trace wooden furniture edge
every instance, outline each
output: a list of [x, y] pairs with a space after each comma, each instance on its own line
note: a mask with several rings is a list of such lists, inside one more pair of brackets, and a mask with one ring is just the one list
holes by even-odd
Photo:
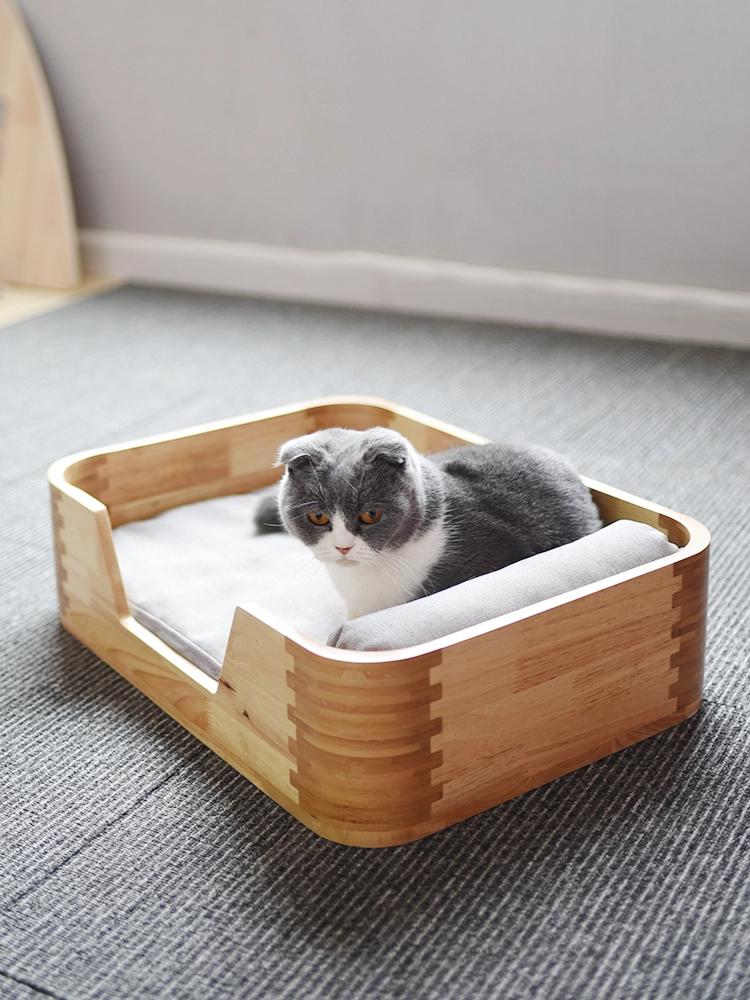
[[222, 430], [266, 421], [272, 418], [304, 413], [323, 408], [357, 406], [370, 407], [391, 413], [394, 417], [412, 421], [454, 438], [459, 442], [478, 444], [490, 443], [490, 439], [461, 429], [453, 425], [382, 398], [364, 395], [336, 395], [313, 398], [300, 403], [280, 406], [220, 420], [206, 422], [181, 429], [138, 438], [110, 446], [83, 450], [54, 461], [50, 467], [58, 477], [60, 470], [69, 469], [83, 459], [140, 448], [163, 443], [197, 437], [211, 431]]
[[[8, 73], [15, 72], [17, 86], [26, 72], [30, 88], [11, 95], [22, 108], [18, 125], [9, 120], [4, 129], [6, 133], [12, 130], [22, 142], [13, 143], [34, 155], [34, 164], [27, 164], [27, 188], [15, 192], [11, 204], [28, 202], [28, 185], [34, 184], [31, 190], [36, 217], [24, 218], [25, 234], [22, 248], [12, 247], [10, 271], [3, 270], [1, 277], [8, 281], [64, 289], [72, 288], [81, 281], [79, 246], [72, 187], [59, 124], [46, 77], [36, 47], [17, 3], [13, 0], [3, 0], [1, 13], [8, 29], [7, 44], [17, 47]], [[9, 231], [17, 235], [19, 218], [13, 212], [10, 220], [4, 220], [6, 230], [9, 222], [14, 224]], [[3, 149], [5, 173], [8, 173], [7, 151]], [[6, 258], [7, 248], [2, 245], [2, 256]], [[40, 189], [45, 197], [39, 198]]]
[[[404, 806], [402, 827], [394, 831], [392, 821], [372, 819], [369, 830], [353, 830], [337, 825], [336, 815], [320, 819], [325, 807], [309, 774], [300, 776], [300, 733], [321, 710], [310, 687], [310, 673], [347, 670], [394, 671], [406, 664], [421, 664], [420, 687], [430, 692], [429, 673], [440, 662], [443, 650], [668, 566], [677, 574], [692, 561], [703, 560], [699, 571], [706, 572], [710, 533], [697, 520], [582, 476], [585, 483], [613, 509], [637, 511], [642, 519], [683, 543], [679, 551], [660, 560], [441, 639], [410, 648], [384, 652], [358, 652], [333, 649], [298, 633], [263, 609], [246, 604], [237, 609], [221, 677], [216, 683], [132, 619], [119, 576], [107, 506], [66, 479], [66, 473], [87, 458], [198, 436], [209, 430], [231, 428], [273, 417], [304, 413], [317, 407], [365, 406], [391, 413], [394, 420], [415, 421], [458, 441], [482, 443], [487, 440], [375, 397], [330, 397], [147, 438], [110, 448], [82, 452], [54, 462], [49, 471], [54, 503], [62, 496], [87, 513], [98, 540], [114, 595], [104, 623], [93, 615], [66, 613], [61, 589], [61, 616], [64, 626], [184, 726], [311, 829], [329, 839], [359, 846], [388, 846], [406, 842], [449, 825], [444, 821], [432, 823], [423, 808], [438, 794], [430, 788], [418, 803], [423, 812]], [[244, 663], [229, 651], [241, 638], [247, 643], [270, 642], [290, 670], [282, 671], [286, 701], [275, 691], [277, 715], [275, 731], [265, 734], [246, 706], [250, 701]], [[683, 705], [681, 717], [659, 720], [622, 737], [622, 747], [677, 723], [697, 711], [701, 697]], [[415, 749], [420, 781], [440, 763], [429, 748], [434, 720], [430, 715], [419, 724], [426, 726], [428, 745]], [[302, 769], [314, 773], [322, 767], [326, 750], [307, 744]], [[560, 774], [598, 758], [594, 756], [565, 768]], [[404, 719], [412, 707], [402, 702], [399, 711]], [[435, 699], [431, 694], [423, 704], [429, 708]], [[259, 768], [248, 765], [250, 755]], [[60, 549], [59, 533], [56, 528], [56, 545]], [[342, 803], [339, 818], [347, 814]], [[298, 711], [297, 698], [305, 702]], [[410, 786], [401, 784], [405, 796]]]

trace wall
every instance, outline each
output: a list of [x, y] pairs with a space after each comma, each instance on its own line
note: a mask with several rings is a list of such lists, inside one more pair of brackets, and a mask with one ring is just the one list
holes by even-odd
[[290, 2], [285, 0], [129, 0], [20, 1], [48, 74], [68, 152], [80, 224], [86, 229], [204, 239], [328, 251], [356, 249], [486, 266], [750, 292], [750, 113], [750, 8], [745, 1], [623, 0], [411, 0]]

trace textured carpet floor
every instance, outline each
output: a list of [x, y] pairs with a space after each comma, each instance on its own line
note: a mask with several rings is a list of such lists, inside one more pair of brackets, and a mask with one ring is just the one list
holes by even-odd
[[[750, 352], [677, 346], [258, 302], [210, 295], [127, 288], [0, 330], [0, 427], [2, 512], [0, 518], [0, 998], [262, 998], [581, 1000], [750, 999], [750, 670]], [[694, 515], [713, 531], [706, 705], [696, 719], [421, 842], [382, 852], [346, 848], [318, 839], [206, 749], [58, 626], [45, 473], [48, 463], [73, 451], [341, 391], [382, 395], [488, 436], [537, 441], [564, 451], [588, 475]]]

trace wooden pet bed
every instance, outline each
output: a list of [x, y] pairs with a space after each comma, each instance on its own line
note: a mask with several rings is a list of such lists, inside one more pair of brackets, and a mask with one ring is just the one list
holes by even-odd
[[401, 844], [425, 836], [679, 723], [695, 713], [701, 704], [706, 615], [709, 532], [696, 520], [586, 479], [606, 523], [624, 517], [656, 526], [681, 548], [671, 556], [421, 646], [388, 652], [359, 652], [335, 649], [309, 639], [256, 605], [237, 607], [220, 679], [217, 683], [132, 618], [115, 554], [112, 528], [186, 503], [253, 490], [272, 483], [280, 472], [272, 467], [278, 447], [287, 439], [325, 427], [393, 426], [424, 453], [485, 439], [377, 399], [341, 397], [272, 411], [59, 460], [49, 469], [61, 619], [71, 633], [294, 816], [322, 836], [341, 843], [371, 847]]

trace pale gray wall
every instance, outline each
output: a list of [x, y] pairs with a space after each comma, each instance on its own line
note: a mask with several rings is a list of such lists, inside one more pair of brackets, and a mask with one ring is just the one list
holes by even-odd
[[68, 151], [81, 226], [327, 249], [360, 248], [504, 266], [750, 290], [750, 4], [745, 0], [496, 0], [64, 0], [20, 0], [48, 74]]

